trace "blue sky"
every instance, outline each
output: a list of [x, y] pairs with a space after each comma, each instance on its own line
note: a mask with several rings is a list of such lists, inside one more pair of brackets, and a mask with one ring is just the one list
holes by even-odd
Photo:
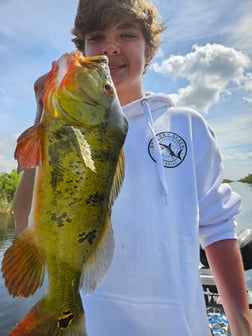
[[[224, 162], [226, 178], [238, 179], [252, 172], [252, 4], [252, 0], [154, 0], [161, 13], [162, 21], [166, 23], [168, 29], [163, 33], [160, 50], [153, 60], [145, 76], [144, 87], [146, 91], [169, 93], [177, 104], [193, 107], [203, 114], [215, 131]], [[71, 39], [70, 28], [72, 28], [78, 0], [45, 0], [41, 1], [31, 0], [0, 0], [0, 171], [8, 171], [16, 166], [13, 156], [17, 136], [33, 123], [36, 108], [32, 85], [36, 79], [50, 69], [52, 60], [58, 59], [61, 54], [74, 49]]]

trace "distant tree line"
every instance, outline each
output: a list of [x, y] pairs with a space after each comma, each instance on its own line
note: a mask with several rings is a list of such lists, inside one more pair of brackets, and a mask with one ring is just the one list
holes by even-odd
[[[252, 184], [252, 174], [250, 174], [245, 177], [238, 180], [238, 182], [248, 183]], [[224, 179], [223, 182], [226, 183], [231, 183], [235, 181], [228, 179]]]

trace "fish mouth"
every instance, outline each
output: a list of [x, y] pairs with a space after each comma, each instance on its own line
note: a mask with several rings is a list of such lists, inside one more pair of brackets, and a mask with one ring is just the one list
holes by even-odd
[[87, 68], [91, 68], [97, 64], [107, 64], [111, 72], [116, 72], [114, 71], [119, 70], [126, 67], [126, 64], [122, 62], [120, 62], [113, 60], [109, 59], [106, 55], [97, 55], [99, 56], [81, 57], [79, 60], [79, 61], [82, 66]]
[[88, 67], [87, 68], [91, 67], [96, 64], [104, 64], [108, 65], [109, 61], [108, 62], [108, 57], [105, 55], [97, 55], [99, 56], [82, 57], [79, 60], [80, 64], [84, 67]]

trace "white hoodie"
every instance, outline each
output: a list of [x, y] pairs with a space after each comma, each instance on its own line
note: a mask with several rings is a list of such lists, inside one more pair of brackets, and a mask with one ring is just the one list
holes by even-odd
[[88, 336], [210, 336], [199, 274], [199, 240], [204, 247], [218, 240], [235, 238], [235, 224], [233, 216], [238, 213], [240, 205], [240, 197], [231, 191], [229, 185], [221, 184], [223, 179], [222, 163], [213, 132], [199, 114], [192, 110], [174, 107], [167, 95], [151, 94], [144, 99], [136, 101], [123, 107], [129, 122], [129, 130], [124, 148], [125, 154], [125, 179], [120, 193], [113, 207], [112, 214], [112, 225], [114, 230], [116, 246], [112, 263], [101, 285], [93, 294], [86, 296], [83, 301], [86, 314]]

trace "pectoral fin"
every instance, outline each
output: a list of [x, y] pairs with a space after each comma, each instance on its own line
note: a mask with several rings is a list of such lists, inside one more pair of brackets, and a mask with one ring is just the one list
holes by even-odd
[[94, 172], [96, 171], [95, 168], [94, 162], [91, 155], [91, 151], [90, 146], [85, 138], [84, 134], [78, 129], [72, 126], [65, 126], [61, 128], [66, 132], [67, 132], [68, 136], [72, 141], [77, 151], [83, 160], [86, 166]]
[[34, 240], [30, 229], [26, 229], [13, 243], [11, 247], [5, 252], [2, 262], [2, 270], [3, 276], [5, 280], [5, 284], [8, 289], [9, 293], [14, 296], [21, 297], [26, 297], [33, 294], [42, 285], [44, 277], [45, 267], [45, 262], [43, 257], [38, 249], [34, 243]]

